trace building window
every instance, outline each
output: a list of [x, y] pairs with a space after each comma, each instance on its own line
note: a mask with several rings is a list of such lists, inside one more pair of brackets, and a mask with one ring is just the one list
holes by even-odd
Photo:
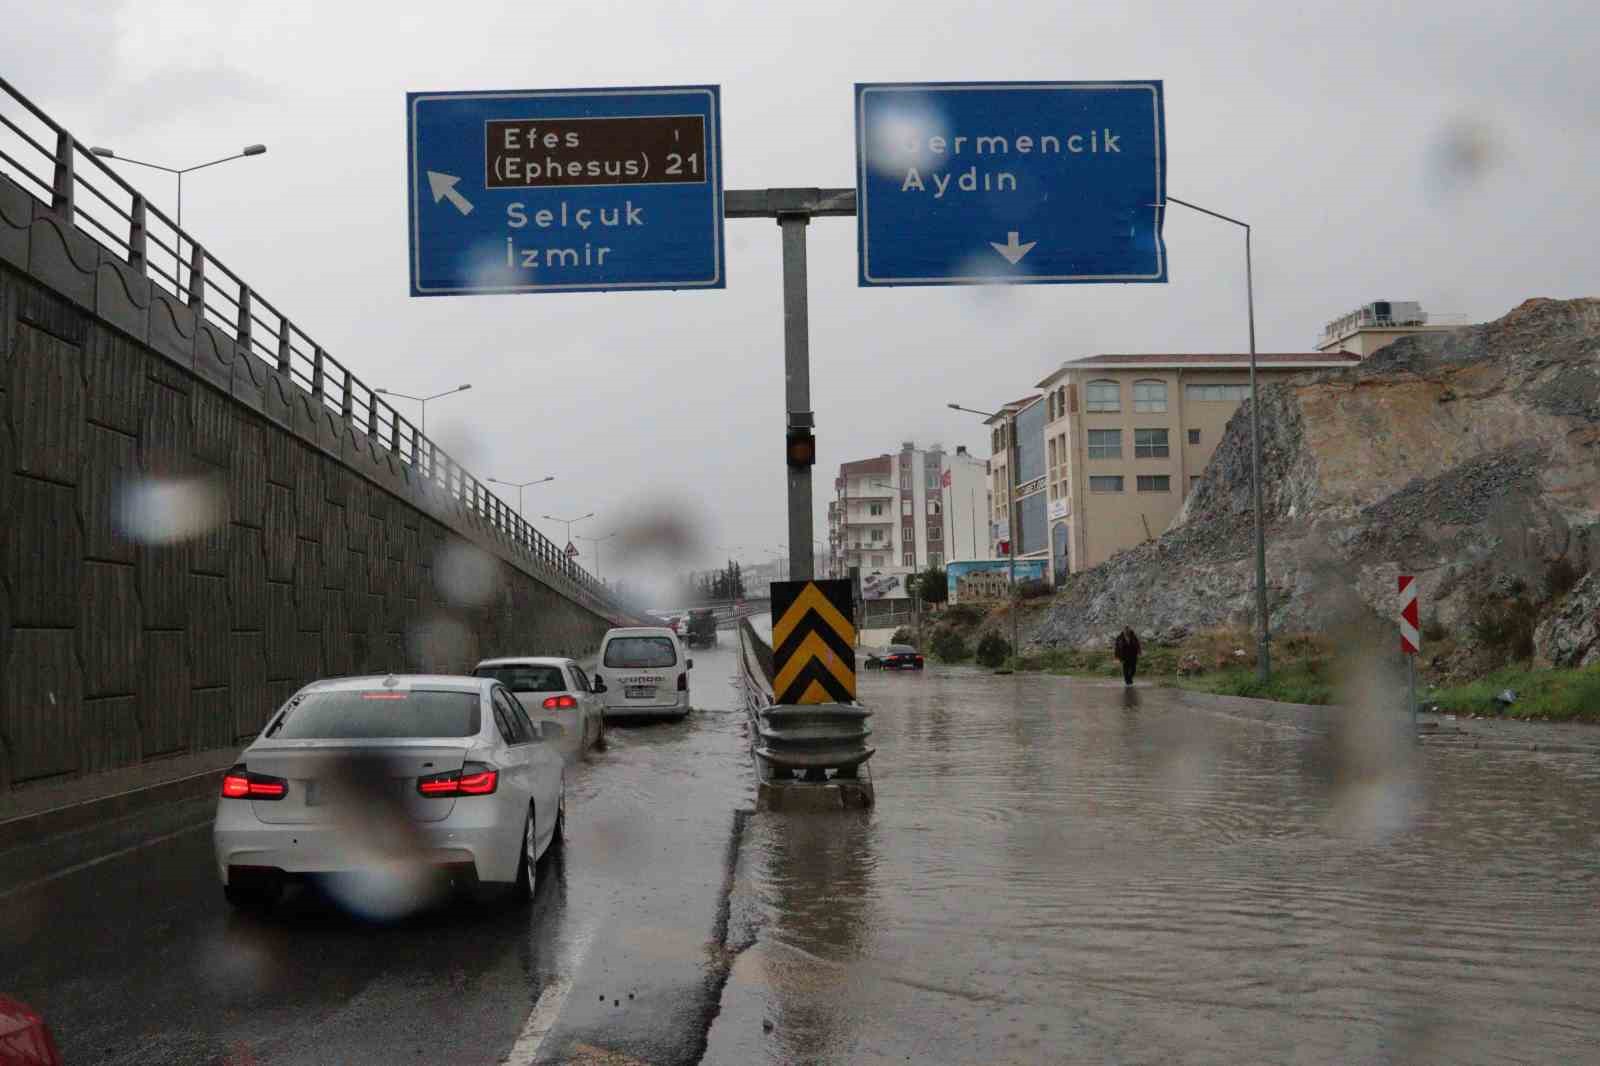
[[1056, 440], [1052, 437], [1048, 442], [1048, 464], [1052, 469], [1059, 465]]
[[869, 511], [871, 516], [881, 516], [883, 513], [883, 505], [880, 503], [873, 503], [869, 505]]
[[881, 568], [884, 564], [884, 557], [881, 555], [872, 555], [870, 558], [870, 565], [875, 568]]
[[1089, 481], [1090, 493], [1121, 493], [1123, 489], [1123, 476], [1090, 476]]
[[943, 566], [943, 558], [942, 553], [934, 552], [929, 552], [929, 564], [930, 568], [939, 568]]
[[1152, 493], [1156, 492], [1163, 493], [1170, 492], [1170, 477], [1166, 475], [1138, 475], [1136, 479], [1137, 491], [1143, 493]]
[[1134, 407], [1135, 413], [1165, 413], [1167, 409], [1167, 383], [1159, 380], [1136, 381], [1133, 386]]
[[937, 499], [929, 499], [927, 502], [927, 513], [931, 516], [938, 516], [942, 514], [942, 503]]
[[1106, 380], [1090, 381], [1085, 388], [1086, 411], [1090, 413], [1114, 413], [1120, 411], [1120, 386], [1116, 381]]
[[913, 550], [908, 550], [903, 553], [903, 565], [907, 567], [915, 567], [915, 555]]
[[912, 513], [912, 501], [908, 498], [902, 498], [901, 503], [901, 512], [903, 516], [910, 516]]
[[1249, 384], [1187, 384], [1185, 395], [1187, 400], [1215, 402], [1223, 401], [1238, 402], [1249, 398], [1250, 393]]
[[927, 538], [930, 543], [936, 541], [942, 541], [942, 524], [930, 524], [927, 533]]
[[1201, 438], [1201, 430], [1192, 428], [1187, 431], [1188, 437], [1188, 442], [1191, 446], [1200, 444]]
[[874, 528], [869, 531], [869, 541], [876, 543], [882, 542], [883, 538], [883, 530], [879, 528]]
[[1200, 475], [1191, 475], [1189, 479], [1189, 488], [1192, 493], [1200, 481]]
[[910, 476], [909, 472], [903, 472], [901, 476], [901, 489], [908, 491], [911, 489]]
[[1135, 429], [1135, 458], [1169, 458], [1168, 429], [1161, 429]]
[[1092, 429], [1087, 431], [1088, 441], [1088, 459], [1121, 459], [1120, 430], [1096, 430]]

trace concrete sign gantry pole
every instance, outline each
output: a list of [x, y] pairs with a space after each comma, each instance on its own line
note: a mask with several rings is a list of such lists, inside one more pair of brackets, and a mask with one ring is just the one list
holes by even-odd
[[[727, 190], [724, 197], [726, 218], [775, 218], [782, 231], [786, 429], [814, 429], [815, 421], [810, 402], [808, 299], [806, 266], [806, 231], [812, 217], [854, 217], [856, 209], [856, 191], [851, 189], [803, 189]], [[791, 581], [814, 579], [812, 467], [787, 465], [789, 570]]]

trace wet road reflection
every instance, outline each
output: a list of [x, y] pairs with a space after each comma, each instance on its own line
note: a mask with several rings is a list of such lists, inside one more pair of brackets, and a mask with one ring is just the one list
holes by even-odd
[[362, 922], [309, 892], [296, 892], [264, 918], [231, 912], [216, 881], [209, 829], [214, 800], [189, 804], [174, 834], [23, 890], [0, 894], [0, 989], [42, 1010], [70, 1064], [375, 1064], [435, 1060], [466, 1064], [593, 1061], [696, 1062], [727, 968], [718, 931], [738, 810], [749, 802], [753, 779], [730, 684], [734, 659], [726, 646], [698, 653], [693, 686], [697, 710], [684, 722], [612, 726], [608, 750], [568, 767], [567, 847], [548, 864], [531, 908], [444, 906], [387, 925]]
[[752, 815], [733, 897], [733, 933], [745, 943], [709, 1041], [707, 1062], [1474, 1062], [1590, 1060], [1600, 1028], [1600, 926], [1593, 827], [1600, 823], [1600, 773], [1587, 757], [1429, 748], [1413, 753], [1384, 722], [1356, 719], [1331, 735], [1311, 720], [1263, 721], [1171, 691], [934, 667], [925, 675], [863, 676], [862, 699], [875, 708], [877, 810], [865, 815]]

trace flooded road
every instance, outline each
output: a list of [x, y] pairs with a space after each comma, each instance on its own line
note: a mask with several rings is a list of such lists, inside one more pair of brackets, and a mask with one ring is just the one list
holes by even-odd
[[44, 1011], [70, 1063], [621, 1063], [1262, 1063], [1591, 1061], [1600, 1029], [1599, 774], [1593, 756], [1399, 745], [1379, 728], [1329, 736], [1323, 719], [1169, 691], [932, 666], [925, 674], [863, 675], [861, 698], [874, 708], [876, 810], [818, 815], [751, 813], [756, 786], [728, 641], [695, 654], [695, 713], [681, 724], [611, 724], [610, 749], [568, 769], [568, 845], [547, 870], [531, 908], [450, 907], [387, 925], [366, 924], [309, 895], [288, 899], [266, 918], [230, 912], [210, 870], [210, 801], [165, 812], [147, 843], [85, 863], [80, 848], [47, 880], [8, 889], [0, 854], [0, 988]]
[[1422, 1062], [1593, 1061], [1600, 1036], [1599, 775], [1593, 757], [1431, 747], [1412, 753], [1377, 725], [1330, 738], [1316, 722], [1266, 721], [1174, 691], [933, 667], [924, 675], [863, 675], [861, 699], [874, 708], [876, 811], [837, 816], [754, 814], [747, 824], [731, 908], [730, 940], [748, 945], [736, 963], [708, 1044], [707, 1062]]

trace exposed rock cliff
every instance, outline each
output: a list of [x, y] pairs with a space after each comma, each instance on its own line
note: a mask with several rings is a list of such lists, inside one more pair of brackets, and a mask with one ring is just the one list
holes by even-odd
[[[1261, 400], [1264, 510], [1268, 525], [1268, 590], [1273, 631], [1326, 629], [1363, 620], [1392, 624], [1397, 573], [1418, 574], [1424, 619], [1451, 629], [1464, 629], [1484, 592], [1543, 588], [1552, 560], [1565, 559], [1582, 575], [1600, 564], [1600, 300], [1535, 300], [1486, 325], [1399, 339], [1352, 369], [1324, 372], [1263, 389]], [[1234, 416], [1203, 477], [1166, 534], [1073, 578], [1034, 637], [1044, 645], [1102, 644], [1108, 632], [1128, 622], [1157, 636], [1253, 618], [1253, 572], [1248, 403]], [[1541, 649], [1563, 647], [1564, 623], [1548, 619]]]

